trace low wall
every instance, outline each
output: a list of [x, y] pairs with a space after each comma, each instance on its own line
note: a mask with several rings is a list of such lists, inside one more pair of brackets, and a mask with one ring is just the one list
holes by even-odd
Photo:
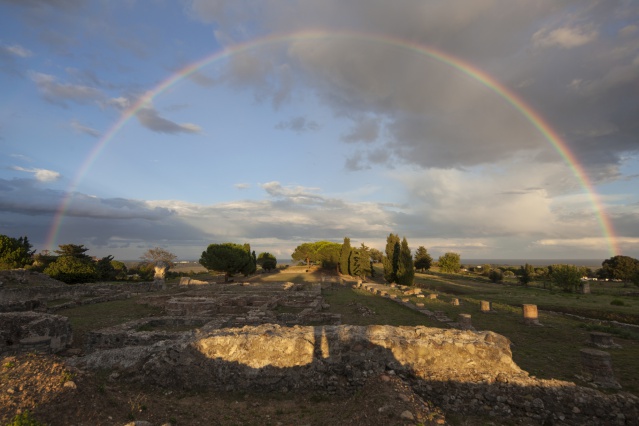
[[92, 296], [98, 297], [111, 293], [119, 292], [142, 293], [162, 290], [162, 286], [161, 282], [156, 282], [134, 283], [123, 282], [110, 284], [101, 283], [89, 284], [66, 285], [51, 287], [53, 286], [39, 286], [19, 288], [0, 288], [0, 300], [7, 302], [37, 299], [49, 300], [62, 299], [69, 299]]
[[72, 343], [72, 330], [68, 318], [56, 315], [33, 312], [12, 312], [10, 313], [0, 313], [0, 355], [16, 354], [32, 352], [49, 353], [55, 353], [63, 350]]
[[637, 424], [639, 399], [631, 394], [606, 395], [593, 389], [579, 387], [569, 382], [532, 379], [512, 361], [509, 339], [491, 332], [476, 332], [419, 327], [353, 326], [284, 327], [268, 324], [262, 326], [212, 330], [199, 334], [190, 342], [159, 342], [151, 346], [125, 348], [99, 352], [71, 361], [76, 366], [94, 369], [110, 368], [120, 370], [122, 379], [169, 388], [192, 389], [213, 389], [225, 391], [271, 392], [312, 391], [332, 394], [352, 392], [363, 384], [369, 377], [384, 374], [394, 374], [410, 383], [418, 393], [450, 412], [493, 415], [497, 423], [526, 420], [535, 424], [554, 423], [574, 425], [597, 424]]

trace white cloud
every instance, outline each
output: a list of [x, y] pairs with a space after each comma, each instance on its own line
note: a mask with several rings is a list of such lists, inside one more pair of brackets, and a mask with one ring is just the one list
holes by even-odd
[[12, 44], [14, 45], [0, 45], [0, 51], [3, 51], [8, 53], [22, 58], [26, 58], [32, 56], [33, 54], [31, 51], [17, 44]]
[[532, 38], [533, 44], [538, 47], [551, 47], [556, 46], [567, 49], [584, 45], [593, 42], [598, 38], [599, 34], [596, 29], [587, 27], [563, 27], [554, 29], [542, 28], [535, 33]]
[[70, 126], [71, 124], [72, 129], [78, 133], [81, 133], [86, 134], [93, 137], [98, 137], [102, 134], [97, 130], [92, 128], [84, 125], [79, 122], [76, 120], [72, 120]]
[[84, 85], [76, 85], [68, 83], [59, 83], [56, 77], [48, 74], [36, 72], [30, 72], [31, 79], [35, 82], [44, 98], [50, 102], [59, 104], [66, 105], [65, 101], [73, 101], [77, 103], [84, 104], [100, 100], [104, 98], [104, 94], [100, 90]]
[[23, 172], [32, 173], [37, 180], [41, 182], [50, 182], [55, 181], [61, 178], [61, 174], [57, 172], [49, 170], [36, 168], [29, 169], [17, 166], [14, 166], [10, 169]]
[[248, 189], [252, 186], [248, 183], [238, 183], [234, 184], [235, 189], [242, 190]]

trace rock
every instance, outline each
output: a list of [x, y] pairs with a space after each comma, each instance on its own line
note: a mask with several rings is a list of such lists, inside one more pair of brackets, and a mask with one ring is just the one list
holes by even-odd
[[63, 383], [63, 388], [69, 389], [73, 389], [73, 390], [77, 389], [77, 386], [75, 382], [71, 381], [67, 381]]
[[406, 420], [414, 420], [414, 416], [413, 415], [410, 411], [406, 410], [401, 413], [400, 418]]

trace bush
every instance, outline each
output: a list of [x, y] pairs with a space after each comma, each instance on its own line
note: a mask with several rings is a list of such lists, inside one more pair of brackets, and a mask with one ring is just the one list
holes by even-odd
[[56, 261], [52, 263], [44, 269], [44, 273], [52, 278], [62, 281], [68, 284], [84, 283], [89, 282], [95, 282], [97, 278], [96, 266], [92, 260], [83, 259], [70, 256], [60, 256]]
[[495, 270], [491, 270], [488, 274], [488, 278], [494, 283], [497, 283], [503, 281], [504, 275], [499, 269], [493, 269]]
[[623, 301], [618, 299], [615, 299], [611, 301], [610, 304], [616, 306], [624, 306], [624, 302]]
[[37, 421], [33, 418], [28, 410], [25, 410], [24, 412], [15, 416], [7, 426], [43, 426], [45, 425]]

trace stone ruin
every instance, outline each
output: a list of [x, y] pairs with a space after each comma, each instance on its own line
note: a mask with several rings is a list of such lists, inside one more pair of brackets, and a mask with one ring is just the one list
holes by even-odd
[[180, 293], [173, 296], [160, 295], [147, 297], [141, 302], [163, 307], [167, 316], [133, 321], [117, 326], [89, 332], [85, 340], [85, 353], [91, 353], [100, 350], [129, 346], [148, 346], [162, 340], [187, 340], [209, 330], [250, 325], [275, 324], [286, 326], [309, 324], [341, 324], [341, 315], [324, 312], [325, 305], [321, 293], [321, 284], [263, 283], [256, 285], [249, 283], [234, 283]]
[[32, 352], [45, 353], [57, 353], [67, 348], [72, 342], [73, 337], [71, 328], [68, 318], [61, 316], [35, 312], [13, 312], [9, 313], [0, 313], [0, 355], [13, 355]]
[[568, 382], [532, 378], [512, 361], [509, 339], [489, 331], [478, 332], [422, 327], [364, 326], [306, 326], [284, 327], [274, 324], [237, 328], [220, 328], [198, 333], [190, 340], [160, 341], [151, 345], [104, 350], [68, 361], [74, 366], [87, 369], [109, 369], [117, 371], [119, 380], [178, 389], [284, 393], [306, 391], [333, 394], [348, 394], [357, 389], [370, 377], [385, 374], [396, 375], [411, 385], [418, 394], [436, 404], [446, 411], [472, 415], [479, 413], [493, 417], [498, 425], [504, 422], [515, 424], [525, 418], [531, 424], [635, 424], [639, 416], [639, 397], [625, 393], [606, 395], [594, 389], [580, 387]]

